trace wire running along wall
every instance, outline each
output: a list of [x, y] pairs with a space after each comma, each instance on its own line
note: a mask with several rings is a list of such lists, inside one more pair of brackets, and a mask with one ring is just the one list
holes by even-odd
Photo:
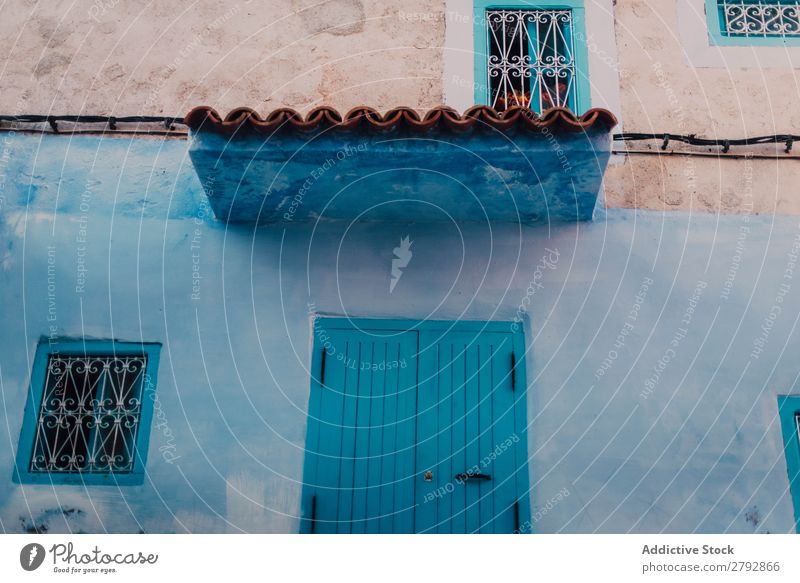
[[[59, 132], [59, 122], [68, 122], [78, 124], [96, 124], [104, 126], [93, 131], [77, 133], [111, 134], [116, 132], [123, 133], [140, 133], [138, 132], [118, 132], [117, 123], [155, 123], [164, 125], [169, 130], [163, 134], [183, 137], [187, 134], [171, 131], [184, 124], [184, 118], [177, 116], [139, 116], [121, 117], [90, 115], [0, 115], [0, 121], [11, 125], [7, 127], [0, 127], [0, 131], [37, 131], [28, 129], [22, 130], [14, 126], [18, 124], [48, 124], [54, 132], [69, 135], [70, 131]], [[695, 146], [720, 147], [722, 153], [726, 153], [732, 148], [737, 147], [770, 144], [784, 144], [784, 153], [791, 153], [794, 143], [800, 141], [800, 134], [777, 134], [744, 138], [707, 138], [699, 137], [695, 134], [674, 134], [666, 132], [650, 133], [626, 132], [613, 134], [613, 140], [622, 142], [653, 140], [662, 141], [662, 151], [673, 141]]]

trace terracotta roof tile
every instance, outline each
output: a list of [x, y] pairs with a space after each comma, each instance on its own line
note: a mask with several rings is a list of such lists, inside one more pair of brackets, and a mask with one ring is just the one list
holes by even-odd
[[503, 130], [519, 127], [532, 130], [547, 128], [558, 131], [578, 132], [587, 130], [596, 126], [609, 130], [617, 124], [615, 116], [609, 110], [594, 108], [579, 116], [564, 108], [551, 108], [540, 115], [527, 108], [515, 107], [499, 112], [490, 107], [477, 105], [469, 109], [462, 115], [452, 108], [444, 106], [432, 108], [423, 115], [408, 107], [399, 107], [382, 114], [370, 107], [360, 106], [352, 109], [343, 115], [332, 107], [324, 106], [313, 109], [305, 116], [290, 108], [275, 109], [263, 118], [250, 108], [238, 108], [231, 111], [224, 118], [213, 108], [203, 106], [192, 109], [184, 118], [184, 123], [194, 130], [210, 130], [229, 135], [239, 132], [253, 131], [270, 134], [278, 130], [308, 131], [330, 127], [343, 130], [363, 128], [386, 132], [400, 126], [421, 132], [433, 128], [442, 128], [454, 131], [465, 131], [482, 126]]

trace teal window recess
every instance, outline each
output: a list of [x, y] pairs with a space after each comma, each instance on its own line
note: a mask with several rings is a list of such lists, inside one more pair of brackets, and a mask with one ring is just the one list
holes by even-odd
[[706, 0], [706, 11], [710, 43], [717, 46], [800, 46], [800, 0]]
[[500, 110], [517, 105], [527, 106], [538, 112], [557, 106], [566, 107], [580, 115], [591, 107], [591, 94], [584, 4], [584, 0], [543, 0], [527, 2], [516, 0], [505, 2], [474, 0], [473, 9], [475, 62], [474, 67], [475, 102], [488, 105]]
[[788, 471], [789, 483], [794, 508], [795, 530], [800, 533], [800, 395], [778, 396], [778, 404], [783, 436], [785, 457]]
[[13, 477], [16, 483], [96, 485], [127, 485], [143, 483], [160, 349], [160, 344], [108, 341], [60, 339], [54, 342], [43, 340], [37, 345]]

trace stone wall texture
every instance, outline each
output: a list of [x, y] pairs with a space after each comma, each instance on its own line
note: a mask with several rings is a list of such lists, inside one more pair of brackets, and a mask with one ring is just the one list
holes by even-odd
[[424, 23], [404, 17], [403, 11], [443, 11], [443, 4], [413, 0], [405, 2], [363, 2], [359, 0], [314, 0], [214, 2], [210, 0], [142, 3], [125, 0], [100, 0], [41, 4], [23, 0], [14, 0], [4, 5], [0, 31], [0, 53], [6, 56], [0, 80], [4, 89], [0, 107], [4, 113], [79, 113], [130, 115], [182, 115], [195, 105], [211, 105], [222, 111], [245, 105], [261, 111], [287, 106], [305, 110], [323, 103], [345, 109], [366, 103], [383, 110], [400, 104], [428, 107], [441, 103], [441, 47], [444, 34], [444, 19], [430, 18]]
[[[401, 105], [424, 109], [443, 103], [443, 51], [448, 2], [331, 0], [153, 2], [145, 4], [123, 0], [99, 0], [42, 4], [24, 0], [11, 0], [4, 5], [0, 28], [0, 53], [6, 56], [0, 74], [0, 113], [22, 113], [144, 115], [181, 115], [195, 105], [210, 105], [222, 112], [245, 105], [263, 113], [285, 105], [304, 111], [323, 103], [345, 110], [363, 103], [382, 110]], [[776, 65], [770, 54], [747, 48], [715, 52], [705, 39], [703, 0], [617, 0], [614, 5], [623, 130], [630, 132], [666, 132], [725, 138], [798, 132], [799, 121], [797, 68]], [[658, 143], [627, 143], [628, 148], [651, 150], [651, 154], [616, 155], [605, 179], [605, 205], [614, 207], [707, 212], [800, 214], [800, 197], [796, 196], [800, 165], [774, 148], [735, 151], [775, 157], [744, 160], [678, 155], [656, 155]], [[719, 64], [696, 66], [696, 45], [703, 45]], [[800, 64], [799, 46], [784, 52]], [[700, 32], [685, 32], [691, 20], [699, 22]], [[605, 7], [606, 0], [585, 0]], [[586, 34], [592, 39], [591, 21]]]
[[[765, 58], [758, 60], [764, 52], [749, 48], [726, 50], [709, 48], [708, 52], [718, 60], [718, 66], [694, 66], [691, 45], [680, 19], [703, 20], [703, 0], [618, 0], [615, 7], [616, 39], [621, 71], [620, 81], [624, 128], [626, 132], [693, 134], [703, 137], [728, 139], [777, 134], [800, 133], [800, 110], [797, 106], [800, 89], [796, 70], [790, 66], [776, 66]], [[800, 214], [800, 201], [796, 186], [800, 181], [800, 165], [796, 159], [787, 159], [780, 148], [736, 148], [732, 153], [777, 156], [773, 159], [757, 158], [752, 159], [705, 157], [679, 155], [659, 155], [632, 154], [610, 168], [606, 178], [606, 204], [611, 207], [639, 208], [723, 213]], [[633, 142], [627, 144], [629, 148], [658, 150], [660, 143]], [[718, 153], [720, 148], [709, 148], [704, 154]], [[697, 44], [708, 45], [707, 39], [700, 39]]]

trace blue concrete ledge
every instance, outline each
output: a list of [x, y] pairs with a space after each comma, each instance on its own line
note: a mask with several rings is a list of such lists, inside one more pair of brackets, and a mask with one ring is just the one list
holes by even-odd
[[597, 126], [578, 133], [518, 128], [502, 131], [489, 128], [474, 129], [463, 133], [439, 130], [422, 133], [400, 128], [385, 133], [366, 130], [344, 131], [330, 128], [313, 132], [276, 133], [266, 136], [252, 133], [230, 137], [211, 131], [200, 130], [191, 134], [190, 157], [218, 220], [235, 223], [276, 223], [325, 219], [438, 222], [476, 222], [495, 221], [537, 224], [591, 220], [610, 152], [610, 134], [608, 128]]

